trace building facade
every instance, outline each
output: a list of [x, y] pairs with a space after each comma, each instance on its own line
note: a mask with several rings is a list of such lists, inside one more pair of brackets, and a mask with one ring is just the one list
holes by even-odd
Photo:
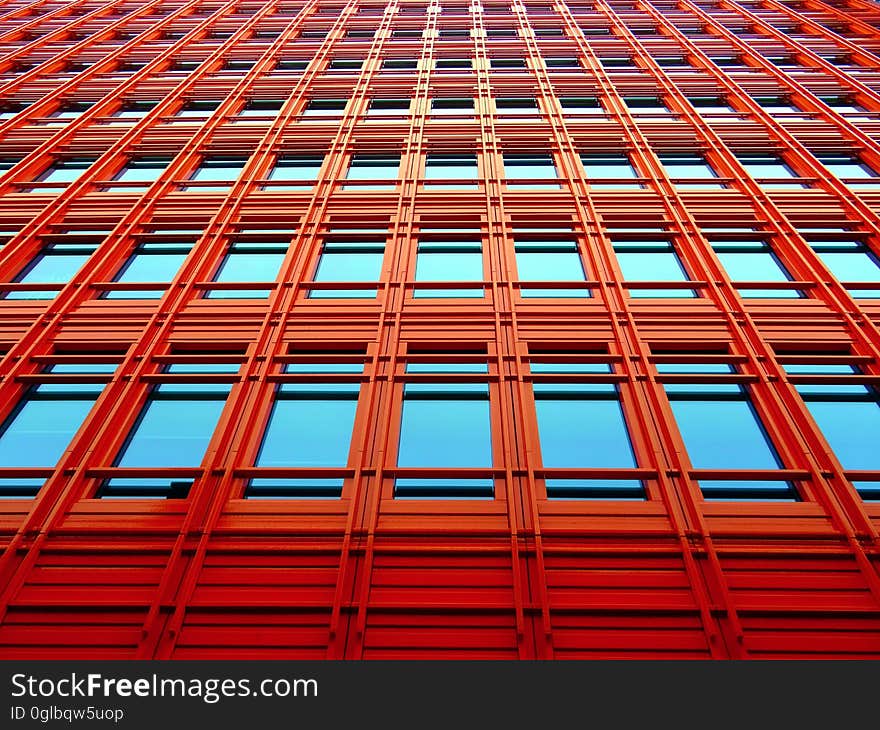
[[0, 654], [10, 658], [670, 658], [877, 657], [880, 653], [880, 215], [880, 10], [868, 0], [268, 0], [5, 0], [0, 3], [0, 518]]

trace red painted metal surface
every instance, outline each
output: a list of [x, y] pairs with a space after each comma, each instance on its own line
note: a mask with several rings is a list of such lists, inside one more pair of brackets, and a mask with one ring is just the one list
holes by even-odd
[[[106, 231], [88, 262], [50, 299], [0, 299], [0, 417], [8, 416], [48, 363], [114, 357], [120, 364], [54, 470], [0, 469], [0, 476], [46, 478], [35, 498], [0, 500], [0, 656], [11, 658], [737, 658], [880, 656], [879, 503], [860, 499], [850, 480], [880, 478], [880, 473], [847, 473], [826, 443], [781, 365], [793, 351], [858, 363], [870, 383], [880, 377], [880, 307], [836, 281], [802, 235], [806, 228], [846, 228], [880, 254], [880, 189], [853, 189], [830, 173], [816, 155], [855, 154], [880, 171], [880, 10], [865, 0], [655, 0], [425, 2], [198, 0], [3, 0], [0, 8], [0, 157], [0, 269], [3, 292], [34, 292], [49, 286], [15, 281], [44, 246]], [[488, 361], [493, 449], [494, 500], [395, 499], [393, 489], [406, 363], [426, 354], [464, 353]], [[645, 481], [646, 501], [547, 499], [531, 387], [530, 358], [547, 351], [613, 362], [638, 467], [622, 475]], [[340, 499], [247, 500], [245, 492], [284, 362], [302, 350], [355, 354], [366, 362], [350, 454]], [[669, 351], [712, 354], [737, 365], [800, 501], [706, 501], [690, 463], [655, 366]], [[220, 359], [243, 364], [201, 466], [155, 473], [195, 479], [184, 499], [108, 499], [96, 493], [103, 479], [126, 473], [113, 463], [154, 382], [188, 378], [160, 373], [165, 363]], [[421, 230], [453, 227], [479, 229], [484, 253], [483, 298], [429, 299], [414, 297], [416, 244]], [[376, 299], [308, 298], [323, 239], [330, 230], [386, 230], [386, 252]], [[514, 230], [552, 227], [574, 232], [591, 298], [531, 299], [516, 277]], [[613, 253], [614, 230], [662, 228], [672, 241], [698, 298], [634, 298]], [[737, 227], [762, 231], [804, 299], [742, 298], [712, 249], [706, 230]], [[290, 245], [268, 299], [205, 299], [231, 239], [267, 228], [282, 232]], [[101, 294], [125, 289], [113, 277], [146, 235], [198, 228], [191, 253], [159, 299], [111, 299]], [[477, 153], [480, 178], [474, 189], [435, 189], [423, 183], [427, 154]], [[552, 153], [560, 188], [541, 190], [504, 181], [504, 153]], [[580, 154], [628, 153], [642, 187], [619, 191], [589, 182]], [[388, 191], [343, 181], [353, 154], [400, 155], [399, 179]], [[740, 165], [742, 154], [773, 150], [809, 187], [792, 191], [764, 187]], [[709, 190], [672, 182], [661, 156], [701, 151], [726, 188]], [[183, 184], [205, 156], [248, 156], [246, 167], [227, 191]], [[287, 190], [266, 179], [277, 155], [319, 156], [324, 161], [314, 184]], [[171, 162], [159, 180], [142, 187], [107, 184], [132, 156], [168, 158]], [[72, 184], [34, 186], [35, 179], [58, 158], [88, 158], [93, 164]], [[432, 116], [429, 102], [436, 97], [474, 98], [474, 110], [461, 116]], [[374, 99], [412, 99], [409, 113], [376, 117], [368, 109]], [[347, 101], [337, 117], [304, 115], [311, 99]], [[238, 116], [252, 100], [283, 100], [278, 114]], [[559, 102], [569, 97], [599, 99], [597, 113], [574, 114]], [[534, 98], [538, 108], [513, 114], [494, 105], [501, 98]], [[204, 118], [175, 116], [193, 100], [219, 102]], [[733, 108], [726, 115], [703, 113], [693, 100], [719, 97]], [[134, 100], [157, 103], [141, 117], [113, 116]], [[469, 69], [436, 69], [437, 58], [473, 58]], [[657, 98], [666, 110], [633, 107], [631, 97]], [[390, 70], [386, 60], [419, 59], [416, 70]], [[75, 102], [89, 105], [69, 120], [52, 116]], [[332, 69], [333, 59], [364, 60], [360, 70]], [[770, 97], [797, 108], [789, 113], [767, 110]], [[524, 59], [522, 68], [498, 68], [491, 59]], [[834, 99], [861, 106], [862, 112], [841, 112]]]

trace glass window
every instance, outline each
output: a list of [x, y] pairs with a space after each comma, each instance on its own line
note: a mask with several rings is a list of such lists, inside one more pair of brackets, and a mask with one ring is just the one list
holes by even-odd
[[277, 116], [283, 106], [285, 100], [281, 99], [271, 99], [265, 100], [255, 99], [248, 102], [246, 106], [239, 112], [239, 116], [244, 117], [255, 117], [260, 118]]
[[434, 115], [470, 116], [474, 114], [474, 102], [473, 98], [454, 98], [443, 97], [439, 98], [433, 98], [431, 102], [431, 113]]
[[[536, 235], [532, 236], [515, 233], [515, 256], [519, 282], [581, 282], [586, 280], [584, 267], [575, 239], [561, 237], [559, 238]], [[543, 288], [527, 286], [520, 286], [521, 297], [546, 298], [586, 298], [591, 296], [590, 290], [585, 287], [577, 288]]]
[[363, 61], [358, 59], [335, 59], [330, 62], [328, 67], [330, 70], [343, 71], [359, 71], [363, 65]]
[[599, 58], [600, 64], [605, 68], [621, 68], [631, 67], [634, 65], [632, 59], [629, 57], [622, 57], [611, 57]]
[[[533, 154], [525, 155], [508, 153], [503, 156], [505, 175], [509, 185], [512, 181], [525, 180], [558, 180], [558, 173], [552, 155], [546, 154]], [[523, 184], [531, 188], [541, 188], [560, 189], [559, 183], [542, 183], [528, 182]]]
[[726, 103], [724, 99], [717, 97], [689, 97], [688, 100], [698, 113], [703, 117], [721, 116], [729, 119], [729, 115], [736, 113], [735, 109]]
[[282, 71], [292, 71], [297, 72], [304, 71], [308, 65], [308, 60], [283, 59], [278, 61], [275, 67], [275, 70]]
[[544, 60], [548, 69], [580, 69], [581, 65], [577, 58], [560, 58], [545, 58]]
[[855, 115], [861, 115], [867, 112], [866, 108], [846, 97], [829, 97], [820, 95], [819, 99], [829, 106], [833, 110], [838, 113], [848, 116]]
[[[798, 176], [780, 157], [769, 155], [751, 155], [749, 156], [738, 156], [738, 160], [747, 172], [751, 176], [765, 189], [796, 189], [808, 187], [805, 183], [790, 181]], [[788, 180], [781, 183], [780, 180]]]
[[341, 116], [347, 104], [347, 100], [343, 99], [311, 99], [302, 113], [303, 116], [330, 117], [337, 117]]
[[[184, 118], [206, 118], [219, 108], [221, 102], [214, 100], [194, 100], [187, 103], [178, 111], [177, 116]], [[193, 64], [194, 69], [199, 64]]]
[[208, 191], [227, 191], [235, 180], [239, 177], [249, 158], [235, 157], [215, 157], [213, 158], [204, 158], [201, 164], [189, 177], [189, 182], [210, 182], [223, 183], [216, 185], [208, 185], [186, 186], [187, 188], [201, 192]]
[[30, 187], [30, 192], [59, 192], [63, 189], [55, 183], [70, 183], [78, 180], [93, 163], [92, 159], [77, 158], [57, 161], [48, 168], [34, 182], [50, 183], [54, 185], [46, 186], [34, 185]]
[[626, 155], [609, 155], [605, 156], [581, 154], [581, 160], [590, 183], [593, 188], [602, 189], [637, 189], [643, 186], [637, 182], [629, 182], [637, 179], [638, 175]]
[[623, 99], [628, 109], [636, 116], [645, 115], [669, 114], [669, 110], [659, 98], [651, 96], [644, 96], [634, 97], [628, 96]]
[[[479, 173], [476, 155], [445, 155], [429, 154], [426, 159], [425, 172], [425, 180], [430, 182], [425, 184], [425, 188], [452, 187], [467, 189], [476, 189]], [[445, 183], [432, 182], [445, 179]], [[449, 182], [455, 180], [468, 182]]]
[[517, 118], [527, 117], [529, 119], [536, 119], [539, 111], [536, 99], [532, 97], [504, 97], [495, 99], [495, 105], [498, 115], [506, 117]]
[[880, 190], [877, 186], [878, 176], [876, 172], [859, 159], [845, 155], [831, 154], [818, 154], [817, 158], [834, 175], [844, 181], [850, 189], [859, 190]]
[[604, 114], [604, 110], [596, 97], [560, 97], [559, 102], [566, 115], [574, 116], [581, 115], [595, 115]]
[[158, 240], [146, 240], [139, 244], [127, 261], [114, 277], [113, 281], [121, 283], [159, 283], [161, 288], [151, 289], [112, 289], [105, 291], [101, 298], [114, 299], [157, 299], [163, 296], [168, 285], [177, 273], [193, 246], [193, 241], [183, 239], [166, 241]]
[[[347, 466], [360, 386], [358, 382], [286, 382], [278, 386], [271, 414], [255, 464], [258, 467], [296, 467], [300, 468], [343, 467]], [[261, 477], [250, 480], [246, 493], [248, 497], [336, 498], [340, 496], [343, 477]]]
[[27, 108], [30, 104], [21, 102], [3, 101], [5, 102], [0, 102], [0, 121], [10, 119], [20, 112]]
[[89, 109], [93, 104], [89, 102], [69, 102], [63, 104], [55, 111], [48, 115], [51, 119], [72, 120], [77, 118]]
[[[15, 277], [14, 282], [33, 284], [66, 284], [82, 267], [95, 250], [95, 245], [67, 243], [56, 243], [45, 246]], [[61, 287], [55, 290], [9, 291], [4, 296], [8, 299], [54, 299]]]
[[310, 290], [309, 298], [375, 298], [377, 293], [376, 284], [380, 279], [385, 248], [385, 235], [383, 231], [381, 238], [368, 236], [359, 239], [352, 236], [338, 237], [330, 236], [324, 241], [313, 281], [322, 284], [326, 283], [361, 282], [374, 284], [371, 288], [350, 288], [346, 289], [316, 288]]
[[416, 70], [418, 65], [417, 60], [407, 59], [385, 59], [383, 63], [383, 70], [396, 70], [405, 71]]
[[115, 117], [125, 119], [135, 119], [144, 117], [148, 113], [158, 104], [154, 101], [132, 101], [125, 102], [120, 109], [112, 115]]
[[363, 352], [347, 351], [325, 351], [315, 352], [307, 351], [295, 351], [290, 354], [291, 361], [286, 363], [283, 369], [285, 373], [364, 373], [364, 357]]
[[[591, 382], [536, 382], [533, 387], [543, 468], [580, 468], [587, 469], [632, 468], [637, 467], [620, 401], [618, 388], [614, 383]], [[551, 498], [644, 498], [644, 491], [640, 480], [580, 479], [546, 478], [547, 495]], [[532, 372], [547, 371], [539, 367], [536, 371], [533, 363]], [[603, 364], [607, 373], [608, 364]]]
[[233, 71], [249, 71], [256, 63], [252, 60], [238, 60], [230, 59], [225, 62], [223, 69]]
[[387, 99], [375, 98], [370, 101], [368, 112], [369, 115], [381, 116], [405, 116], [409, 114], [410, 108], [410, 99]]
[[494, 58], [490, 57], [490, 67], [493, 69], [498, 69], [502, 70], [507, 69], [524, 69], [527, 67], [525, 59], [521, 58]]
[[[482, 282], [484, 278], [483, 265], [482, 244], [478, 238], [473, 240], [449, 240], [427, 239], [419, 241], [416, 263], [415, 282]], [[418, 287], [414, 291], [413, 297], [424, 298], [482, 298], [485, 294], [481, 287], [432, 289]]]
[[[398, 452], [398, 466], [436, 469], [491, 468], [492, 464], [489, 388], [487, 383], [461, 382], [412, 382], [405, 384]], [[423, 479], [397, 477], [394, 494], [398, 497], [491, 497], [493, 493], [492, 480], [468, 477]]]
[[400, 164], [400, 158], [396, 156], [366, 155], [355, 155], [352, 159], [345, 180], [354, 181], [370, 180], [393, 181], [389, 183], [361, 185], [347, 185], [343, 188], [362, 191], [373, 190], [393, 190], [398, 182], [398, 172]]
[[[811, 383], [797, 382], [796, 387], [816, 424], [844, 470], [880, 470], [880, 455], [876, 443], [876, 434], [880, 432], [880, 399], [874, 387], [858, 383]], [[783, 365], [788, 374], [821, 375], [835, 375], [860, 374], [859, 369], [851, 365], [814, 365], [804, 366], [792, 363]], [[880, 500], [880, 482], [858, 481], [853, 485], [864, 499]]]
[[[781, 463], [744, 386], [732, 382], [690, 383], [665, 383], [666, 393], [692, 466], [696, 469], [741, 470], [776, 470], [781, 468]], [[732, 499], [795, 499], [796, 495], [790, 483], [784, 481], [762, 480], [729, 480], [701, 479], [700, 484], [705, 498]], [[684, 372], [718, 372], [719, 368], [712, 365], [686, 365]], [[719, 369], [728, 373], [734, 373], [733, 367], [726, 364]], [[662, 371], [683, 371], [673, 366]]]
[[[118, 467], [154, 467], [177, 468], [198, 467], [202, 461], [230, 391], [232, 384], [221, 382], [163, 382], [153, 387], [132, 430], [114, 463]], [[182, 480], [172, 477], [139, 478], [115, 477], [105, 481], [98, 495], [104, 497], [185, 497], [192, 482], [191, 478]], [[241, 365], [205, 364], [172, 364], [165, 369], [169, 373], [236, 373]]]
[[[288, 248], [287, 243], [268, 243], [239, 241], [231, 245], [212, 281], [220, 283], [247, 282], [273, 282], [277, 277]], [[211, 289], [206, 292], [206, 298], [265, 298], [269, 296], [271, 289]]]
[[[721, 241], [712, 243], [715, 252], [734, 284], [738, 282], [786, 282], [792, 279], [769, 245], [762, 241]], [[803, 296], [803, 292], [795, 289], [755, 288], [739, 288], [739, 294], [744, 298], [798, 298]]]
[[[0, 467], [37, 468], [54, 468], [82, 424], [104, 386], [100, 383], [44, 383], [29, 389], [16, 407], [0, 427]], [[0, 478], [0, 497], [33, 497], [44, 483], [44, 478], [10, 478]]]
[[761, 106], [763, 110], [775, 117], [779, 117], [779, 121], [803, 120], [805, 118], [801, 109], [790, 103], [787, 99], [778, 97], [768, 97], [764, 98], [756, 98], [755, 100]]
[[[690, 280], [671, 242], [664, 240], [645, 240], [643, 241], [614, 241], [614, 250], [625, 282], [682, 282]], [[635, 298], [692, 298], [698, 296], [694, 289], [674, 288], [627, 288], [629, 296]]]
[[827, 241], [812, 241], [810, 245], [821, 260], [823, 264], [838, 281], [845, 283], [852, 296], [859, 298], [880, 298], [880, 289], [861, 289], [850, 284], [880, 282], [880, 259], [865, 243], [851, 240], [829, 240]]
[[[317, 178], [323, 162], [323, 158], [316, 156], [278, 156], [272, 169], [266, 178], [274, 183], [270, 186], [265, 187], [269, 190], [296, 190], [301, 189], [305, 186], [310, 186]], [[293, 183], [295, 184], [281, 185], [278, 183]]]
[[436, 70], [442, 70], [471, 69], [473, 66], [473, 61], [469, 58], [438, 58], [435, 62], [434, 66]]
[[725, 188], [727, 186], [719, 182], [712, 182], [718, 177], [715, 171], [702, 157], [682, 155], [678, 156], [668, 155], [661, 155], [660, 160], [669, 176], [678, 187], [701, 190]]
[[156, 181], [171, 162], [169, 158], [136, 158], [129, 161], [123, 169], [112, 178], [115, 182], [127, 184], [108, 186], [104, 189], [110, 191], [143, 190], [151, 183]]

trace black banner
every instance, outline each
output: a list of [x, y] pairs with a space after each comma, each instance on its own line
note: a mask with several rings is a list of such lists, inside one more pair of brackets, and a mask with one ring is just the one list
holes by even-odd
[[0, 662], [3, 698], [0, 728], [52, 727], [141, 728], [164, 730], [171, 728], [337, 728], [344, 723], [367, 728], [471, 728], [524, 727], [548, 730], [560, 728], [702, 726], [737, 724], [744, 728], [836, 727], [859, 721], [877, 722], [878, 662], [453, 662], [149, 662], [74, 661], [68, 662]]

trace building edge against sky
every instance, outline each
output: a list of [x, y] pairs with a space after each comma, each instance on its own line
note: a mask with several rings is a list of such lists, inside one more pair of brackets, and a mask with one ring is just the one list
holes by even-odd
[[880, 656], [880, 400], [880, 142], [880, 10], [867, 0], [704, 0], [458, 1], [16, 0], [0, 2], [0, 650], [7, 658], [867, 658]]

